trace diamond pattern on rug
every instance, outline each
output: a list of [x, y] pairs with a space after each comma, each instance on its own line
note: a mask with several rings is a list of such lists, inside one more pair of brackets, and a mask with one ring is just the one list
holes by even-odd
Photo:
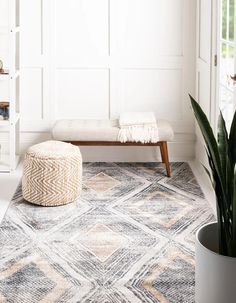
[[[165, 269], [165, 271], [159, 275], [159, 277], [153, 282], [152, 286], [158, 291], [163, 294], [164, 297], [168, 299], [169, 302], [174, 302], [177, 300], [180, 302], [190, 302], [190, 301], [194, 302], [194, 299], [192, 295], [194, 292], [194, 279], [193, 281], [194, 273], [194, 266], [190, 263], [179, 257], [177, 257], [171, 261]], [[169, 278], [172, 277], [172, 279]]]
[[177, 245], [172, 243], [167, 245], [160, 255], [159, 253], [146, 263], [140, 271], [136, 273], [127, 285], [143, 302], [155, 302], [168, 303], [183, 302], [194, 303], [194, 288], [195, 284], [194, 279], [194, 261], [193, 256], [183, 251], [182, 248]]
[[24, 233], [24, 231], [20, 225], [16, 222], [14, 222], [14, 218], [13, 217], [11, 218], [6, 215], [5, 219], [0, 227], [0, 252], [1, 260], [5, 259], [5, 258], [9, 257], [9, 253], [12, 255], [17, 253], [22, 248], [27, 246], [31, 241], [29, 236], [28, 235]]
[[[35, 263], [29, 263], [21, 268], [17, 271], [7, 277], [2, 281], [0, 279], [0, 291], [3, 290], [2, 292], [5, 298], [10, 301], [13, 295], [17, 301], [22, 302], [23, 300], [32, 302], [32, 303], [41, 301], [46, 295], [52, 291], [56, 284], [45, 276], [43, 272], [39, 269]], [[32, 286], [32, 280], [37, 280], [38, 282], [33, 288]], [[25, 292], [26, 289], [29, 292]], [[10, 294], [10, 299], [9, 297]]]
[[[92, 303], [90, 302], [97, 303], [119, 303], [123, 302], [127, 303], [131, 303], [131, 301], [119, 291], [115, 289], [107, 289], [104, 287], [102, 288], [100, 288], [85, 301], [85, 303]], [[97, 298], [95, 302], [93, 298]]]
[[20, 217], [22, 222], [28, 227], [28, 231], [27, 231], [25, 227], [25, 232], [35, 232], [38, 234], [40, 233], [44, 234], [57, 227], [62, 223], [60, 222], [65, 222], [69, 219], [76, 213], [77, 216], [84, 212], [88, 211], [90, 207], [82, 201], [79, 201], [79, 208], [77, 203], [71, 203], [67, 205], [63, 205], [59, 207], [43, 207], [27, 203], [22, 197], [20, 201], [13, 201], [11, 209], [11, 216], [15, 218]]
[[150, 162], [146, 163], [117, 163], [118, 166], [127, 169], [128, 167], [129, 171], [130, 171], [136, 175], [141, 176], [139, 177], [144, 178], [151, 182], [156, 181], [156, 182], [164, 178], [166, 178], [166, 174], [165, 167], [163, 163], [159, 163]]
[[140, 191], [150, 185], [149, 181], [120, 166], [113, 163], [92, 163], [87, 166], [83, 173], [84, 187], [83, 185], [82, 199], [88, 201], [91, 205], [96, 206], [99, 204], [105, 204], [109, 203], [109, 205], [115, 204], [119, 200], [134, 194]]
[[181, 190], [184, 194], [188, 193], [197, 196], [201, 198], [205, 198], [204, 197], [203, 193], [198, 184], [188, 164], [186, 163], [182, 163], [178, 168], [174, 170], [171, 178], [167, 178], [161, 181], [161, 184], [166, 185], [170, 185], [171, 187], [169, 188], [177, 189]]
[[80, 242], [102, 262], [106, 261], [113, 253], [122, 247], [124, 243], [127, 239], [123, 236], [118, 234], [118, 233], [113, 232], [110, 228], [105, 225], [101, 224], [98, 224], [93, 227], [84, 235], [80, 238]]
[[114, 207], [119, 211], [130, 216], [135, 220], [142, 224], [155, 231], [161, 231], [165, 233], [172, 234], [180, 232], [184, 222], [184, 225], [191, 221], [194, 214], [194, 210], [195, 206], [194, 200], [188, 198], [158, 184], [153, 184], [146, 189], [134, 196], [130, 199], [124, 201], [120, 204]]
[[85, 163], [83, 169], [83, 192], [81, 198], [73, 204], [51, 208], [37, 206], [27, 203], [22, 197], [21, 187], [18, 188], [0, 228], [0, 302], [19, 303], [78, 303], [194, 303], [194, 238], [196, 230], [205, 223], [214, 221], [213, 211], [205, 200], [188, 164], [184, 163], [171, 163], [173, 178], [167, 178], [164, 173], [164, 166], [160, 163]]
[[99, 194], [99, 193], [103, 193], [109, 190], [110, 190], [116, 186], [117, 186], [121, 183], [120, 182], [111, 177], [106, 174], [102, 172], [100, 173], [86, 181], [84, 183], [88, 188], [92, 189]]
[[[152, 235], [146, 232], [141, 228], [130, 222], [127, 218], [123, 218], [109, 211], [99, 207], [95, 209], [91, 210], [80, 218], [75, 217], [62, 228], [52, 235], [51, 240], [48, 244], [52, 253], [62, 259], [64, 264], [69, 268], [88, 279], [98, 288], [105, 287], [110, 287], [116, 284], [124, 275], [128, 273], [131, 267], [153, 248], [158, 244], [160, 248], [166, 243], [166, 239], [159, 235]], [[67, 234], [67, 241], [62, 241], [59, 239], [64, 239]], [[108, 239], [109, 241], [106, 247], [103, 246]], [[107, 239], [108, 235], [113, 238]], [[89, 231], [89, 236], [85, 236]], [[96, 237], [92, 234], [95, 233]]]
[[55, 302], [70, 286], [70, 282], [61, 275], [55, 269], [46, 259], [36, 254], [19, 257], [17, 261], [8, 264], [0, 273], [0, 298], [4, 298], [8, 302], [20, 303], [21, 302], [30, 302], [34, 303], [41, 302]]

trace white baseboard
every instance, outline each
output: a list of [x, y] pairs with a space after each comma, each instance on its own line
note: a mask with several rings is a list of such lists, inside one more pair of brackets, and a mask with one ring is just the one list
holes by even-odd
[[[160, 160], [160, 155], [159, 148], [155, 147], [81, 147], [82, 156], [84, 161], [93, 162], [99, 161], [104, 162], [154, 162]], [[170, 161], [186, 161], [194, 159], [194, 149], [195, 139], [193, 135], [189, 134], [177, 134], [174, 141], [169, 143], [169, 153]], [[44, 132], [36, 133], [38, 132], [25, 132], [21, 134], [21, 152], [24, 153], [28, 147], [34, 144], [47, 140], [51, 139], [50, 133]]]
[[[81, 147], [82, 156], [84, 161], [93, 162], [99, 161], [104, 162], [153, 162], [161, 160], [160, 152], [158, 147]], [[195, 149], [194, 151], [195, 142], [195, 138], [193, 134], [187, 133], [180, 133], [175, 135], [175, 141], [168, 143], [169, 151], [169, 155], [170, 161], [186, 161], [193, 160], [195, 155]], [[21, 138], [20, 151], [23, 155], [27, 149], [31, 146], [38, 143], [51, 139], [51, 134], [48, 132], [21, 132]], [[2, 150], [7, 153], [7, 138], [6, 133], [0, 133], [0, 141], [2, 145]]]
[[215, 194], [208, 176], [207, 175], [204, 169], [199, 161], [195, 159], [196, 160], [190, 161], [189, 160], [189, 164], [194, 173], [195, 176], [206, 198], [212, 207], [215, 213], [216, 213], [216, 211]]

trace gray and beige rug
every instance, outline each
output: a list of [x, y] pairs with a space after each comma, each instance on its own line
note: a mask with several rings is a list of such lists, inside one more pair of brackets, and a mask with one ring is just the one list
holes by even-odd
[[215, 219], [211, 209], [206, 201], [187, 163], [172, 163], [172, 179], [166, 178], [163, 165], [156, 163], [137, 164], [117, 163], [86, 163], [84, 167], [83, 193], [80, 200], [73, 204], [52, 208], [47, 208], [31, 205], [23, 200], [20, 186], [16, 193], [0, 228], [0, 302], [19, 303], [57, 303], [61, 302], [76, 303], [152, 303], [156, 302], [167, 303], [194, 303], [194, 234], [201, 225]]

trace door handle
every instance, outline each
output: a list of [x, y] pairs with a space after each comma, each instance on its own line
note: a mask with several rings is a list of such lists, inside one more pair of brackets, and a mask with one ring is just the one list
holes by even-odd
[[234, 76], [230, 76], [230, 77], [233, 81], [235, 85], [236, 83], [236, 73]]

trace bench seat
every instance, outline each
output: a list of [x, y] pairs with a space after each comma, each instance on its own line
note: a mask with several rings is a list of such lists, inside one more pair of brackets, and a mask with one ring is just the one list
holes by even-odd
[[[91, 142], [91, 141], [114, 142], [120, 142], [116, 139], [118, 138], [119, 128], [118, 120], [92, 120], [78, 119], [76, 120], [60, 120], [56, 122], [54, 126], [52, 131], [53, 139], [61, 141], [86, 141]], [[172, 141], [174, 136], [173, 131], [170, 125], [167, 121], [163, 120], [158, 120], [157, 124], [158, 126], [158, 134], [160, 141]]]
[[151, 143], [131, 142], [123, 143], [118, 141], [119, 125], [119, 120], [89, 120], [81, 119], [67, 120], [58, 120], [54, 126], [52, 132], [53, 139], [55, 140], [67, 142], [79, 146], [159, 146], [163, 163], [165, 163], [167, 175], [169, 177], [171, 176], [168, 152], [167, 142], [172, 141], [174, 136], [173, 129], [167, 121], [163, 120], [158, 120], [157, 124], [158, 128], [158, 132], [159, 142], [155, 143]]

